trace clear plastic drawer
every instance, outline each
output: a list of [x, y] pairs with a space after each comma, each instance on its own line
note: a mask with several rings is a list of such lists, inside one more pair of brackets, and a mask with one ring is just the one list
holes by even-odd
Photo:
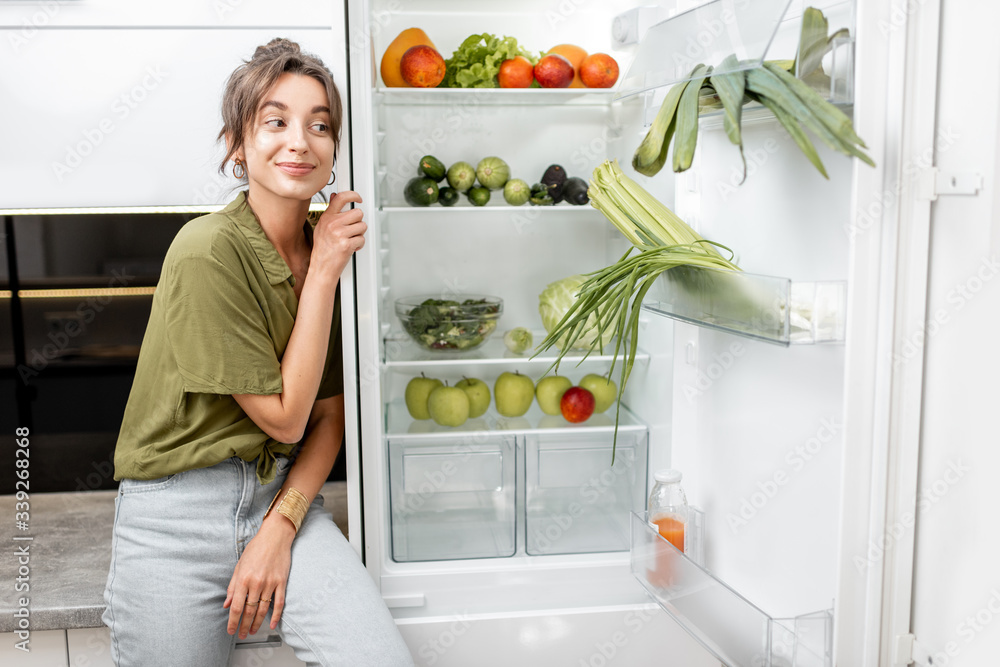
[[513, 437], [496, 437], [485, 442], [440, 444], [425, 441], [389, 440], [389, 456], [392, 552], [394, 560], [401, 562], [500, 557], [511, 557], [515, 551], [515, 449]]
[[629, 550], [629, 518], [632, 511], [641, 511], [645, 503], [647, 460], [646, 432], [619, 432], [612, 466], [612, 434], [528, 435], [525, 442], [525, 462], [526, 552], [531, 555], [566, 554]]

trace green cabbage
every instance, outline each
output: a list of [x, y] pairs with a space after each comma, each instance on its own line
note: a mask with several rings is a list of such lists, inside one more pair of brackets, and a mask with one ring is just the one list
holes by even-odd
[[488, 33], [472, 35], [464, 40], [460, 46], [446, 62], [446, 72], [445, 77], [439, 87], [474, 88], [499, 88], [497, 77], [501, 63], [520, 55], [525, 57], [534, 64], [538, 58], [519, 46], [516, 38], [506, 36], [501, 38]]
[[[580, 288], [587, 279], [585, 275], [573, 275], [548, 285], [539, 296], [539, 312], [546, 331], [550, 333], [554, 330], [573, 304]], [[590, 349], [591, 345], [597, 340], [599, 332], [596, 314], [592, 313], [587, 320], [585, 329], [572, 345], [573, 349]], [[602, 339], [598, 344], [598, 350], [610, 341], [614, 327], [606, 326]], [[565, 335], [556, 341], [556, 346], [563, 350], [567, 336]]]

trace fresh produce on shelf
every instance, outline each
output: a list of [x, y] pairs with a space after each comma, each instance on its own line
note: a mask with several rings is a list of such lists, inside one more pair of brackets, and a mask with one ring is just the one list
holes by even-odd
[[595, 404], [595, 400], [593, 394], [588, 390], [578, 386], [568, 388], [561, 398], [560, 405], [560, 409], [563, 416], [567, 421], [574, 423], [580, 423], [589, 419], [594, 412]]
[[419, 305], [415, 305], [417, 298], [397, 300], [396, 309], [405, 330], [413, 339], [429, 350], [463, 350], [476, 348], [494, 331], [502, 309], [502, 301], [496, 297], [470, 298], [461, 301], [430, 298], [420, 300]]
[[528, 59], [523, 56], [517, 56], [514, 58], [503, 61], [500, 66], [497, 77], [499, 87], [504, 88], [524, 88], [531, 87], [534, 81], [533, 65]]
[[514, 373], [504, 372], [499, 375], [494, 386], [494, 397], [497, 410], [503, 417], [520, 417], [528, 411], [534, 399], [534, 384], [530, 377], [515, 371]]
[[586, 51], [577, 45], [569, 44], [560, 44], [550, 49], [546, 54], [557, 54], [566, 58], [570, 63], [574, 69], [574, 78], [568, 87], [575, 88], [583, 88], [585, 84], [581, 81], [580, 74], [580, 68], [583, 61], [589, 55]]
[[469, 88], [498, 88], [497, 76], [502, 63], [517, 56], [522, 56], [534, 63], [536, 59], [532, 54], [519, 46], [516, 38], [505, 36], [501, 38], [489, 33], [472, 35], [464, 40], [449, 60], [445, 60], [447, 70], [441, 86], [446, 87]]
[[592, 312], [584, 327], [579, 331], [573, 331], [577, 335], [571, 339], [565, 336], [550, 342], [554, 331], [558, 330], [569, 314], [579, 308], [577, 294], [587, 281], [587, 277], [583, 275], [573, 275], [550, 284], [539, 294], [539, 311], [543, 325], [548, 333], [546, 349], [555, 344], [564, 353], [570, 349], [582, 349], [601, 348], [610, 341], [612, 333], [607, 331], [602, 334], [597, 312]]
[[432, 390], [428, 398], [427, 407], [428, 412], [435, 423], [442, 426], [458, 427], [465, 423], [470, 416], [470, 403], [468, 395], [461, 387], [450, 387], [445, 384]]
[[567, 179], [562, 191], [563, 199], [573, 205], [584, 205], [589, 203], [588, 186], [587, 182], [578, 177], [572, 177]]
[[403, 80], [412, 87], [427, 88], [437, 87], [444, 78], [446, 69], [444, 58], [433, 47], [425, 45], [418, 45], [410, 48], [403, 55], [400, 62], [400, 70]]
[[407, 203], [413, 206], [428, 206], [437, 202], [439, 195], [439, 189], [437, 184], [434, 180], [424, 177], [416, 177], [408, 181], [404, 189], [404, 197]]
[[633, 366], [638, 345], [639, 317], [643, 299], [658, 277], [670, 268], [688, 266], [726, 270], [740, 270], [737, 266], [720, 254], [715, 247], [725, 248], [702, 238], [671, 211], [623, 173], [616, 162], [606, 162], [594, 170], [589, 192], [594, 207], [601, 211], [634, 245], [617, 263], [584, 276], [575, 276], [549, 286], [540, 297], [540, 312], [548, 334], [534, 355], [556, 346], [560, 350], [552, 367], [556, 370], [569, 349], [582, 346], [589, 353], [601, 349], [610, 337], [616, 338], [610, 377], [619, 361], [619, 353], [625, 353], [620, 368], [615, 426], [615, 444], [620, 415], [621, 397]]
[[486, 412], [490, 405], [491, 401], [491, 395], [490, 390], [487, 384], [481, 380], [476, 378], [463, 377], [463, 379], [454, 385], [465, 392], [469, 400], [469, 418], [475, 418], [481, 416]]
[[559, 203], [563, 197], [563, 189], [567, 179], [567, 174], [561, 165], [553, 164], [548, 167], [541, 178], [540, 182], [548, 187], [550, 195], [554, 203]]
[[[771, 111], [810, 161], [825, 178], [829, 177], [803, 126], [834, 150], [860, 159], [873, 167], [875, 163], [861, 149], [866, 147], [846, 115], [822, 97], [807, 81], [830, 84], [821, 66], [822, 56], [830, 49], [834, 40], [846, 37], [844, 29], [827, 38], [828, 25], [821, 11], [809, 7], [804, 14], [797, 61], [769, 61], [758, 67], [733, 72], [740, 64], [732, 54], [720, 63], [721, 73], [715, 73], [710, 66], [698, 65], [691, 71], [690, 80], [676, 84], [669, 90], [650, 129], [633, 156], [633, 167], [642, 175], [653, 176], [664, 166], [669, 146], [673, 139], [673, 171], [680, 172], [688, 169], [692, 162], [697, 140], [699, 113], [722, 108], [724, 128], [730, 141], [738, 146], [743, 159], [741, 124], [742, 106], [751, 101], [757, 102]], [[797, 67], [807, 74], [805, 81], [794, 76]]]
[[612, 88], [618, 80], [619, 68], [616, 60], [608, 54], [598, 53], [587, 56], [578, 67], [578, 77], [585, 86], [591, 88]]
[[503, 342], [509, 351], [515, 354], [522, 354], [533, 346], [533, 334], [527, 329], [523, 327], [515, 327], [504, 334]]
[[543, 413], [550, 415], [557, 415], [561, 414], [561, 407], [560, 403], [565, 392], [572, 386], [572, 382], [567, 377], [558, 375], [545, 376], [537, 382], [535, 389], [535, 397], [537, 402]]
[[575, 73], [573, 66], [566, 57], [558, 54], [550, 54], [539, 59], [534, 68], [534, 77], [543, 88], [564, 88], [569, 87], [573, 80]]
[[467, 195], [472, 205], [481, 207], [486, 205], [490, 201], [491, 194], [489, 189], [481, 186], [477, 186], [469, 189]]
[[467, 162], [461, 161], [453, 164], [449, 168], [447, 172], [447, 178], [449, 185], [462, 194], [467, 191], [474, 185], [476, 178], [476, 172], [474, 166]]
[[418, 167], [420, 174], [439, 183], [446, 177], [446, 169], [444, 164], [432, 155], [425, 155], [420, 160]]
[[526, 203], [529, 199], [531, 195], [531, 189], [527, 182], [521, 179], [514, 178], [508, 180], [504, 186], [503, 193], [504, 198], [507, 203], [513, 206], [520, 206]]
[[442, 206], [453, 206], [458, 203], [459, 193], [458, 195], [458, 190], [448, 185], [438, 190], [438, 203]]
[[595, 401], [594, 412], [599, 413], [605, 412], [615, 402], [617, 395], [617, 387], [613, 381], [608, 377], [591, 373], [584, 376], [579, 383], [580, 387], [589, 391], [593, 396]]
[[529, 201], [531, 205], [542, 206], [554, 205], [555, 204], [550, 193], [548, 186], [543, 183], [537, 183], [531, 187]]
[[506, 162], [498, 157], [492, 156], [481, 159], [476, 168], [476, 175], [481, 185], [491, 190], [497, 190], [503, 188], [510, 176], [510, 169]]
[[425, 45], [437, 49], [424, 31], [418, 28], [409, 28], [401, 32], [389, 45], [383, 55], [380, 66], [380, 71], [383, 82], [387, 87], [410, 87], [401, 74], [400, 64], [403, 56], [410, 48], [420, 45]]
[[427, 377], [421, 372], [421, 376], [412, 378], [406, 386], [404, 396], [406, 406], [411, 418], [419, 420], [426, 420], [431, 418], [428, 408], [428, 399], [432, 391], [437, 388], [443, 386], [441, 380]]

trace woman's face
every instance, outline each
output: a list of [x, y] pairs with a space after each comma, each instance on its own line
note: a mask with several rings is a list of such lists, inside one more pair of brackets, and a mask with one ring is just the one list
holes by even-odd
[[309, 200], [329, 182], [334, 158], [334, 140], [330, 133], [331, 121], [329, 103], [325, 89], [319, 81], [308, 76], [285, 73], [277, 81], [264, 98], [257, 111], [253, 129], [248, 135], [241, 151], [252, 196], [259, 200], [266, 195], [298, 201]]

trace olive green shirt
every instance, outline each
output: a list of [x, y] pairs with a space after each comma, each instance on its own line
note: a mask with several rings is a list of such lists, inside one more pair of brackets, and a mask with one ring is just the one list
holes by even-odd
[[[243, 193], [223, 210], [191, 220], [179, 231], [166, 254], [115, 451], [115, 478], [153, 479], [191, 469], [211, 466], [233, 456], [257, 463], [257, 476], [263, 485], [275, 478], [275, 454], [289, 454], [297, 443], [280, 443], [267, 435], [242, 411], [232, 394], [276, 394], [282, 392], [281, 359], [294, 325], [298, 302], [290, 269], [264, 234]], [[338, 287], [324, 373], [316, 400], [343, 394], [340, 324], [340, 296]]]

